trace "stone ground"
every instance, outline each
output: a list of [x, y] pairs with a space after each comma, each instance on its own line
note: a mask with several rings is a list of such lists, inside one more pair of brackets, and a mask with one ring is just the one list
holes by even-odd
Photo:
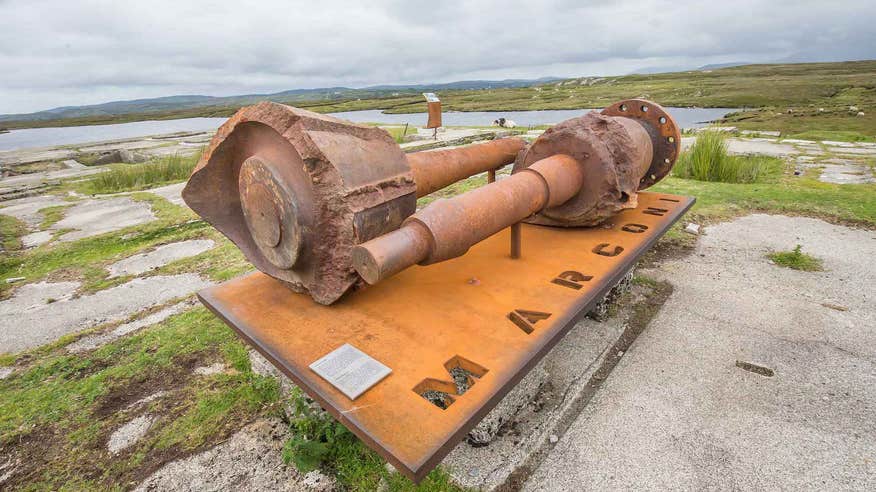
[[[874, 301], [876, 232], [831, 225], [816, 219], [762, 215], [754, 215], [707, 228], [693, 255], [667, 263], [648, 274], [671, 282], [676, 289], [655, 320], [626, 354], [595, 397], [528, 480], [525, 490], [654, 489], [784, 489], [873, 490], [876, 486], [876, 326]], [[824, 272], [802, 272], [778, 267], [763, 256], [771, 250], [787, 250], [797, 244], [824, 261]], [[738, 368], [737, 361], [761, 365], [774, 371], [772, 378]]]
[[316, 471], [301, 476], [294, 468], [284, 464], [281, 457], [281, 449], [288, 436], [288, 425], [279, 420], [267, 419], [248, 425], [225, 442], [205, 452], [166, 465], [154, 473], [136, 488], [137, 492], [156, 491], [215, 491], [226, 490], [329, 491], [337, 488], [333, 480]]
[[53, 341], [62, 336], [105, 323], [123, 320], [133, 314], [178, 298], [187, 296], [212, 284], [195, 274], [187, 273], [178, 275], [137, 278], [119, 286], [99, 291], [93, 294], [73, 297], [79, 286], [79, 282], [41, 282], [24, 285], [17, 289], [11, 298], [0, 302], [0, 318], [11, 319], [15, 317], [16, 323], [3, 323], [0, 327], [0, 353], [11, 353], [36, 347]]

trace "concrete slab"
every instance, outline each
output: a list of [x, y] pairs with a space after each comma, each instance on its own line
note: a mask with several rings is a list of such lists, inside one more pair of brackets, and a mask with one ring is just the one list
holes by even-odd
[[48, 242], [52, 239], [53, 235], [53, 231], [48, 230], [44, 231], [40, 231], [24, 235], [20, 238], [23, 248], [32, 248], [44, 244]]
[[144, 139], [125, 141], [104, 143], [102, 144], [79, 147], [79, 152], [105, 152], [124, 149], [125, 150], [134, 150], [147, 149], [169, 145], [167, 141]]
[[116, 454], [134, 444], [145, 436], [148, 431], [156, 420], [155, 416], [147, 415], [142, 415], [135, 418], [118, 429], [111, 435], [108, 441], [107, 446], [108, 451], [112, 454]]
[[185, 301], [170, 306], [136, 320], [120, 325], [108, 332], [96, 334], [84, 337], [66, 346], [67, 351], [73, 353], [78, 353], [97, 348], [138, 330], [141, 328], [159, 323], [171, 316], [182, 312], [190, 308], [195, 305], [193, 301]]
[[160, 246], [149, 252], [134, 255], [119, 261], [107, 267], [110, 274], [110, 278], [127, 275], [138, 275], [163, 266], [177, 260], [197, 255], [214, 247], [215, 243], [211, 240], [189, 240]]
[[852, 162], [842, 162], [840, 163], [823, 163], [821, 169], [819, 181], [838, 184], [862, 184], [876, 182], [873, 175], [872, 167]]
[[70, 203], [55, 195], [41, 195], [17, 199], [4, 202], [0, 202], [0, 214], [12, 216], [24, 222], [31, 227], [37, 227], [45, 217], [38, 211], [44, 208], [61, 205], [66, 205]]
[[193, 374], [201, 376], [208, 376], [218, 374], [224, 372], [228, 367], [223, 363], [215, 363], [208, 366], [202, 366], [198, 367], [193, 370]]
[[70, 241], [105, 233], [148, 222], [156, 218], [147, 202], [137, 201], [125, 196], [106, 199], [83, 201], [68, 209], [65, 218], [51, 226], [51, 230], [76, 229], [60, 236], [60, 241]]
[[811, 145], [817, 145], [816, 141], [809, 140], [795, 139], [784, 139], [783, 142], [786, 143], [790, 144]]
[[139, 492], [164, 491], [239, 490], [314, 491], [325, 491], [336, 490], [338, 486], [334, 480], [316, 471], [305, 474], [298, 473], [293, 466], [284, 464], [282, 458], [282, 448], [286, 440], [290, 437], [288, 425], [278, 419], [263, 419], [248, 425], [221, 444], [211, 449], [187, 458], [169, 463], [158, 470], [140, 484], [135, 490]]
[[[511, 475], [526, 465], [532, 457], [549, 449], [552, 435], [563, 434], [562, 429], [578, 412], [591, 378], [602, 365], [609, 349], [623, 334], [627, 320], [623, 315], [601, 323], [588, 319], [577, 324], [520, 384], [525, 388], [538, 384], [531, 396], [488, 446], [476, 447], [463, 441], [441, 462], [449, 471], [455, 483], [478, 490], [494, 490], [505, 486]], [[505, 399], [515, 401], [514, 395], [510, 393]], [[502, 412], [501, 404], [496, 408]]]
[[852, 147], [838, 147], [830, 146], [826, 149], [833, 153], [840, 154], [857, 155], [872, 156], [876, 156], [876, 148], [861, 147], [850, 148]]
[[36, 149], [14, 150], [0, 152], [0, 165], [10, 167], [44, 161], [54, 161], [75, 158], [76, 152], [70, 149], [42, 148]]
[[[669, 262], [650, 274], [674, 283], [675, 290], [654, 321], [627, 352], [599, 392], [525, 484], [524, 490], [568, 490], [613, 489], [873, 490], [876, 486], [876, 335], [876, 306], [872, 286], [876, 284], [876, 243], [872, 232], [836, 226], [815, 219], [754, 215], [708, 228], [692, 256]], [[769, 250], [788, 250], [796, 244], [824, 261], [825, 272], [801, 272], [772, 265], [764, 256]], [[739, 360], [772, 368], [774, 377], [768, 377], [736, 367]], [[830, 308], [823, 304], [843, 305], [847, 311]]]
[[74, 159], [67, 159], [69, 160], [64, 160], [63, 163], [67, 168], [72, 169], [84, 169], [88, 167], [81, 163], [80, 163]]
[[0, 180], [0, 191], [18, 189], [38, 186], [44, 183], [55, 182], [66, 179], [79, 178], [103, 172], [108, 168], [100, 167], [90, 167], [83, 169], [65, 169], [24, 174], [4, 178]]
[[70, 298], [79, 286], [79, 282], [37, 283], [24, 285], [18, 288], [10, 299], [0, 302], [0, 319], [8, 320], [15, 319], [15, 323], [0, 323], [0, 353], [12, 353], [40, 346], [64, 335], [103, 323], [121, 320], [148, 307], [162, 304], [178, 297], [186, 296], [212, 284], [196, 275], [188, 273], [179, 275], [138, 278], [119, 286], [76, 298]]
[[[727, 141], [728, 152], [735, 154], [759, 154], [777, 157], [782, 157], [800, 153], [793, 145], [783, 143], [779, 143], [763, 139], [750, 139], [728, 138]], [[697, 137], [691, 136], [682, 138], [682, 150], [688, 150], [693, 144]]]
[[143, 191], [153, 193], [162, 197], [174, 204], [180, 206], [187, 206], [181, 196], [182, 191], [185, 186], [186, 182], [182, 182]]
[[823, 140], [821, 143], [828, 146], [845, 147], [854, 147], [858, 144], [852, 142], [836, 141]]
[[184, 156], [188, 156], [196, 154], [201, 151], [202, 145], [194, 145], [196, 146], [179, 144], [176, 145], [146, 149], [139, 151], [150, 157], [163, 157], [177, 155]]

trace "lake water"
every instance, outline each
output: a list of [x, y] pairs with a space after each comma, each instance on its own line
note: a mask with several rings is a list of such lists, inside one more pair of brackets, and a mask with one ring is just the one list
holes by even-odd
[[[138, 137], [186, 131], [212, 131], [222, 124], [227, 118], [188, 118], [172, 120], [146, 121], [116, 124], [51, 128], [41, 128], [14, 130], [0, 135], [0, 151], [39, 147], [45, 147]], [[488, 126], [497, 118], [504, 117], [523, 127], [556, 123], [586, 113], [587, 109], [573, 110], [514, 111], [496, 112], [444, 112], [443, 123], [448, 126]], [[387, 114], [377, 110], [334, 113], [335, 116], [357, 122], [422, 125], [427, 121], [427, 113]], [[731, 108], [667, 108], [682, 128], [701, 127], [736, 110]]]
[[[504, 117], [513, 121], [519, 126], [525, 127], [558, 123], [567, 119], [583, 115], [590, 109], [571, 110], [512, 111], [482, 112], [444, 112], [442, 116], [442, 124], [449, 126], [489, 126], [492, 122], [500, 117]], [[426, 123], [427, 113], [397, 114], [385, 114], [378, 110], [366, 110], [336, 113], [332, 115], [356, 122], [365, 122], [422, 125]], [[721, 118], [725, 115], [738, 110], [730, 108], [672, 108], [666, 108], [682, 128], [694, 128], [704, 126], [710, 122]]]

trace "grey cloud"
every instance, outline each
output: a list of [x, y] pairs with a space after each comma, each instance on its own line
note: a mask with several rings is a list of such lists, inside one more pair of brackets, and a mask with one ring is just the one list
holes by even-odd
[[691, 66], [722, 61], [825, 60], [876, 58], [876, 4], [871, 0], [822, 1], [740, 0], [729, 2], [638, 0], [621, 2], [510, 0], [424, 2], [408, 0], [290, 2], [286, 1], [235, 2], [177, 1], [124, 2], [98, 1], [0, 0], [0, 113], [31, 111], [59, 105], [94, 103], [110, 99], [148, 97], [184, 93], [220, 95], [325, 86], [448, 81], [478, 76], [491, 78], [587, 75], [621, 73], [647, 66]]

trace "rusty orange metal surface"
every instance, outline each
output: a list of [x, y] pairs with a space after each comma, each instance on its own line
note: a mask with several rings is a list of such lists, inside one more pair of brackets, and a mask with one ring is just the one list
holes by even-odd
[[547, 207], [563, 203], [578, 193], [584, 178], [580, 167], [575, 159], [562, 154], [557, 154], [545, 158], [505, 179], [448, 199], [439, 199], [407, 218], [401, 228], [358, 245], [353, 250], [352, 265], [367, 283], [374, 284], [415, 264], [427, 265], [464, 255], [475, 244]]
[[[433, 265], [412, 267], [373, 287], [352, 293], [331, 306], [317, 304], [308, 296], [291, 292], [265, 273], [252, 273], [198, 293], [204, 303], [336, 418], [412, 480], [420, 481], [466, 434], [626, 272], [695, 201], [688, 197], [642, 192], [636, 208], [623, 210], [600, 227], [584, 229], [559, 228], [521, 224], [522, 257], [516, 260], [509, 258], [509, 228], [473, 246], [466, 255]], [[353, 401], [309, 369], [310, 364], [347, 342], [392, 369], [392, 373]], [[460, 367], [471, 376], [472, 387], [458, 395], [449, 370]], [[446, 409], [441, 409], [422, 395], [428, 391], [447, 394]]]
[[441, 101], [431, 101], [427, 103], [428, 113], [428, 118], [427, 123], [425, 128], [438, 128], [442, 126], [442, 116]]
[[406, 154], [416, 185], [417, 196], [422, 197], [439, 190], [456, 182], [479, 173], [492, 170], [514, 162], [519, 152], [526, 148], [526, 142], [520, 138], [502, 138], [487, 142], [446, 150], [424, 151]]
[[447, 150], [420, 157], [418, 153], [406, 154], [386, 131], [275, 103], [264, 102], [240, 110], [219, 129], [193, 172], [182, 194], [188, 205], [238, 246], [251, 263], [297, 292], [309, 293], [316, 302], [330, 304], [363, 282], [350, 266], [351, 249], [357, 244], [398, 228], [404, 219], [414, 213], [420, 185], [414, 182], [414, 173], [435, 190], [471, 175], [512, 162], [525, 143], [519, 139], [500, 139], [468, 148]]

